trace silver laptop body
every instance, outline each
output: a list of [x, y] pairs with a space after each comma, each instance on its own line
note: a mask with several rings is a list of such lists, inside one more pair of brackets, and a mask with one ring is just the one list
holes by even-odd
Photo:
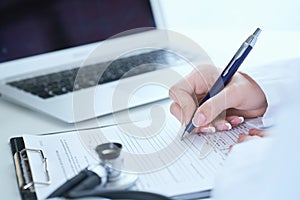
[[1, 31], [0, 36], [1, 45], [0, 72], [0, 93], [4, 97], [69, 123], [77, 122], [101, 116], [125, 109], [167, 98], [168, 94], [168, 87], [181, 77], [176, 76], [165, 82], [170, 74], [165, 66], [173, 67], [177, 73], [182, 75], [188, 71], [186, 65], [174, 58], [174, 54], [168, 50], [169, 40], [164, 31], [157, 30], [164, 28], [163, 15], [158, 1], [138, 0], [124, 0], [120, 1], [106, 0], [80, 1], [65, 0], [49, 2], [48, 4], [39, 3], [26, 5], [21, 3], [14, 3], [8, 0], [1, 7], [9, 13], [14, 13], [14, 17], [0, 20]]

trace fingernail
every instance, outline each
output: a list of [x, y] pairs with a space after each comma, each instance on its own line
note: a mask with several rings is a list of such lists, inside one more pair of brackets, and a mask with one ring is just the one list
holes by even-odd
[[229, 123], [227, 122], [224, 124], [227, 128], [227, 130], [231, 130], [232, 129], [232, 125]]
[[237, 117], [240, 119], [240, 123], [243, 123], [244, 121], [244, 117]]
[[202, 132], [209, 133], [215, 133], [216, 132], [216, 128], [212, 126], [208, 126], [210, 127], [203, 127], [199, 130]]
[[228, 130], [232, 129], [232, 128], [231, 124], [227, 122], [228, 123], [218, 123], [216, 126], [217, 130], [225, 131]]
[[197, 113], [192, 120], [192, 122], [195, 127], [199, 127], [199, 126], [203, 125], [206, 120], [206, 119], [204, 115], [200, 113], [200, 114], [197, 115]]
[[236, 125], [240, 124], [244, 122], [244, 117], [239, 117], [232, 119], [230, 122], [231, 124]]

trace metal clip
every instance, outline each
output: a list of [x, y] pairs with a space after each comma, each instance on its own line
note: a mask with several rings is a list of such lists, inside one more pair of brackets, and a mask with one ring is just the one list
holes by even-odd
[[[19, 182], [19, 187], [23, 189], [24, 190], [29, 189], [34, 192], [34, 184], [37, 184], [48, 185], [51, 183], [50, 178], [48, 167], [48, 160], [44, 155], [43, 151], [39, 149], [33, 149], [25, 148], [20, 151], [19, 151], [14, 154], [14, 158], [16, 165], [16, 169], [17, 175]], [[45, 167], [44, 167], [46, 175], [46, 180], [44, 181], [34, 181], [32, 176], [28, 157], [27, 152], [30, 152], [28, 151], [39, 153], [41, 157], [42, 162], [44, 163]]]

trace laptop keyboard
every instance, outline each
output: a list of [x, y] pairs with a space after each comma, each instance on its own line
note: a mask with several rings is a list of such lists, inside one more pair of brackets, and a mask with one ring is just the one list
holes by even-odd
[[19, 89], [45, 99], [75, 91], [116, 80], [148, 72], [153, 71], [157, 68], [157, 64], [168, 65], [170, 60], [174, 61], [178, 61], [180, 58], [165, 50], [157, 50], [155, 51], [149, 52], [122, 58], [115, 60], [111, 63], [107, 62], [99, 63], [79, 68], [80, 67], [48, 74], [11, 82], [7, 83], [8, 84]]

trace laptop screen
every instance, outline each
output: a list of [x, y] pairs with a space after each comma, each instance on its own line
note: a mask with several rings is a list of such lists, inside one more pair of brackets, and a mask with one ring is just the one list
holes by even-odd
[[1, 0], [0, 5], [0, 62], [4, 62], [12, 60], [40, 54], [63, 49], [91, 43], [104, 40], [116, 34], [128, 30], [141, 27], [155, 27], [155, 22], [149, 0], [91, 0], [87, 1], [83, 0], [30, 0], [26, 1], [20, 0]]

